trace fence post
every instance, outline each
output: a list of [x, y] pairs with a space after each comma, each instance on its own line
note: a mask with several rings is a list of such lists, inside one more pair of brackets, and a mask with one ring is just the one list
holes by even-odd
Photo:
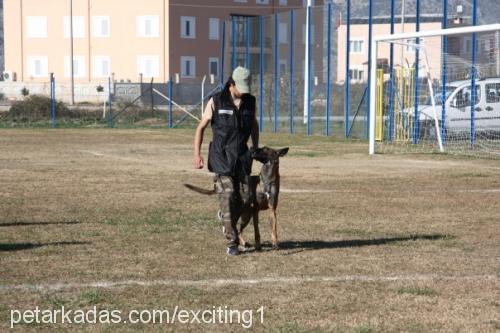
[[295, 13], [293, 9], [290, 12], [290, 29], [291, 27], [290, 36], [290, 133], [293, 134], [294, 132], [294, 35]]
[[[471, 53], [472, 51], [471, 78], [471, 120], [470, 137], [471, 145], [475, 145], [475, 107], [477, 96], [476, 87], [475, 89], [476, 82], [476, 78], [477, 70], [476, 72], [477, 42], [477, 37], [476, 33], [473, 33], [472, 38], [472, 48]], [[473, 0], [473, 7], [472, 22], [473, 26], [477, 26], [477, 0]]]
[[264, 25], [263, 16], [259, 16], [259, 26], [260, 32], [259, 45], [260, 51], [259, 49], [260, 55], [259, 53], [260, 63], [260, 95], [259, 99], [260, 104], [259, 108], [260, 110], [259, 121], [259, 126], [261, 133], [264, 129]]
[[306, 65], [308, 68], [307, 83], [307, 135], [312, 135], [312, 127], [311, 120], [312, 122], [311, 109], [311, 73], [312, 69], [311, 48], [311, 41], [312, 33], [311, 35], [312, 17], [312, 13], [311, 8], [313, 7], [309, 5], [307, 8], [307, 15], [308, 19], [307, 28], [308, 41], [306, 47], [309, 61]]
[[331, 91], [331, 35], [331, 31], [332, 9], [332, 3], [328, 3], [327, 14], [327, 73], [326, 96], [326, 136], [330, 136], [330, 113]]
[[173, 89], [172, 76], [170, 76], [168, 88], [169, 109], [169, 128], [172, 128], [173, 126], [173, 105], [172, 101], [173, 95]]
[[234, 16], [232, 16], [232, 70], [234, 70], [235, 69], [237, 64], [236, 57], [236, 17]]
[[[415, 53], [415, 65], [414, 88], [414, 127], [413, 140], [413, 144], [417, 144], [419, 142], [420, 130], [420, 117], [418, 108], [419, 106], [419, 48], [416, 48]], [[420, 31], [420, 0], [416, 0], [416, 32]], [[415, 43], [417, 46], [420, 42], [420, 38], [416, 38]]]
[[346, 61], [345, 72], [345, 95], [344, 99], [345, 127], [345, 137], [349, 139], [350, 133], [350, 129], [349, 131], [350, 125], [350, 71], [349, 73], [350, 65], [350, 38], [351, 4], [351, 0], [347, 0], [346, 36], [346, 53], [345, 57]]
[[[448, 44], [448, 40], [446, 36], [442, 36], [442, 67], [441, 71], [442, 77], [441, 105], [442, 109], [441, 130], [441, 135], [443, 146], [446, 141], [446, 128], [445, 124], [446, 118], [446, 100], [447, 70], [447, 60]], [[448, 0], [443, 0], [443, 15], [442, 28], [444, 29], [448, 28]]]
[[278, 14], [274, 14], [274, 54], [274, 112], [274, 132], [278, 132], [278, 124], [279, 102], [279, 27]]
[[155, 115], [154, 102], [154, 93], [153, 88], [154, 78], [151, 78], [150, 85], [150, 91], [151, 107], [152, 117], [156, 116]]
[[248, 69], [250, 69], [250, 61], [251, 63], [250, 56], [250, 36], [251, 38], [250, 31], [250, 17], [246, 17], [246, 66], [244, 66]]
[[[373, 0], [369, 0], [369, 22], [368, 43], [369, 47], [368, 52], [368, 73], [371, 73], [371, 63], [372, 53], [372, 49], [373, 27]], [[365, 134], [367, 138], [369, 135], [369, 126], [370, 126], [369, 122], [370, 116], [376, 117], [374, 112], [373, 116], [370, 111], [370, 103], [368, 102], [366, 105], [366, 115]], [[371, 96], [370, 95], [370, 89], [367, 89], [367, 101], [371, 101], [370, 100]], [[368, 80], [367, 84], [370, 88], [370, 82], [373, 78], [368, 75]]]
[[[390, 42], [390, 70], [389, 68], [390, 75], [389, 98], [389, 122], [388, 141], [393, 141], [394, 123], [395, 119], [394, 118], [394, 86], [395, 82], [394, 73], [394, 44]], [[391, 0], [391, 4], [390, 33], [394, 35], [395, 29], [395, 0]]]
[[113, 123], [112, 108], [112, 98], [111, 83], [111, 79], [112, 78], [108, 77], [108, 103], [109, 107], [108, 112], [108, 127], [111, 128], [113, 127]]
[[[225, 56], [225, 52], [226, 34], [226, 21], [222, 22], [222, 34], [221, 53], [221, 59], [220, 76], [220, 85], [223, 86], [224, 84], [224, 76]], [[170, 83], [171, 81], [171, 76], [170, 78]]]
[[51, 102], [51, 127], [54, 128], [56, 127], [56, 105], [55, 86], [55, 81], [54, 74], [52, 73], [50, 73], [50, 82]]

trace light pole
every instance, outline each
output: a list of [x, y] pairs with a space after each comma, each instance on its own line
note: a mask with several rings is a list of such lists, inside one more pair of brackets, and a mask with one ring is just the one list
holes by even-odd
[[310, 83], [309, 62], [311, 61], [310, 56], [309, 48], [310, 40], [309, 41], [310, 33], [310, 15], [309, 15], [312, 4], [312, 0], [307, 0], [307, 8], [305, 41], [305, 45], [304, 78], [304, 111], [303, 120], [304, 124], [307, 124], [310, 110], [309, 99], [310, 87]]
[[70, 64], [71, 76], [71, 104], [73, 105], [75, 104], [74, 89], [74, 53], [73, 32], [73, 0], [70, 0], [70, 41], [71, 53], [70, 58], [71, 66]]

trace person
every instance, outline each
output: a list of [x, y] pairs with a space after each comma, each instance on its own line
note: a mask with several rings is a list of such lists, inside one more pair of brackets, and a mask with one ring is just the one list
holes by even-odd
[[[214, 139], [209, 143], [208, 162], [208, 169], [215, 174], [214, 178], [215, 188], [219, 198], [219, 219], [223, 220], [225, 237], [227, 241], [227, 255], [239, 255], [239, 239], [237, 229], [237, 222], [244, 206], [248, 201], [248, 177], [251, 173], [252, 161], [251, 152], [258, 148], [259, 132], [259, 127], [256, 117], [256, 98], [250, 94], [250, 70], [239, 66], [233, 71], [232, 75], [227, 81], [222, 91], [213, 95], [207, 105], [202, 118], [196, 130], [194, 141], [194, 167], [201, 170], [205, 165], [201, 152], [204, 131], [210, 123]], [[247, 143], [250, 137], [252, 142], [252, 148], [249, 150]]]

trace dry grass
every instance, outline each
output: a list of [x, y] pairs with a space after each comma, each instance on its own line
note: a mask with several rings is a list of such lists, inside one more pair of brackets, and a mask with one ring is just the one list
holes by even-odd
[[[237, 258], [226, 258], [220, 226], [215, 218], [216, 204], [214, 197], [205, 197], [183, 188], [182, 183], [186, 182], [210, 188], [210, 173], [192, 169], [192, 130], [74, 130], [3, 130], [0, 143], [0, 330], [8, 328], [8, 309], [57, 308], [63, 305], [69, 308], [145, 309], [170, 308], [177, 305], [191, 309], [202, 309], [222, 305], [240, 309], [265, 307], [265, 322], [254, 327], [258, 331], [293, 332], [324, 331], [347, 332], [493, 332], [500, 327], [499, 277], [500, 165], [498, 161], [433, 155], [383, 155], [368, 157], [365, 143], [338, 143], [322, 137], [263, 136], [261, 142], [274, 147], [291, 146], [290, 154], [281, 163], [283, 193], [280, 198], [278, 230], [282, 246], [281, 251], [269, 251], [270, 229], [263, 217], [261, 231], [266, 246], [261, 253], [250, 251]], [[256, 279], [276, 277], [276, 282], [229, 285], [126, 285], [106, 288], [74, 287], [101, 281], [142, 281], [236, 279]], [[242, 326], [103, 326], [60, 326], [61, 330], [94, 332], [111, 331], [240, 331]], [[13, 288], [13, 286], [33, 284], [51, 285], [60, 283], [74, 285], [60, 290]], [[17, 331], [54, 331], [53, 327], [42, 325], [22, 325]], [[299, 283], [278, 282], [281, 278], [319, 278]], [[321, 277], [339, 277], [335, 280], [321, 281]]]

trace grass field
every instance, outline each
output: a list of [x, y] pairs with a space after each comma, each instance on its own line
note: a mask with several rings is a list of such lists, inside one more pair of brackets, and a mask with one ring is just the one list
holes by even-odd
[[[210, 173], [192, 169], [192, 130], [145, 130], [68, 129], [48, 130], [13, 129], [1, 131], [0, 140], [0, 331], [6, 331], [10, 324], [10, 309], [92, 309], [117, 309], [124, 312], [134, 309], [209, 309], [220, 306], [243, 310], [264, 307], [264, 321], [254, 323], [253, 330], [271, 332], [492, 332], [500, 330], [500, 164], [498, 160], [472, 159], [443, 155], [386, 155], [368, 156], [366, 143], [338, 143], [324, 137], [296, 137], [266, 134], [261, 137], [261, 144], [276, 147], [290, 146], [290, 153], [281, 161], [282, 189], [278, 211], [279, 252], [270, 250], [270, 229], [263, 215], [260, 226], [265, 248], [262, 252], [249, 251], [238, 257], [226, 257], [220, 224], [216, 219], [216, 199], [188, 191], [181, 185], [186, 182], [207, 188], [213, 186]], [[12, 332], [59, 331], [107, 332], [220, 331], [245, 331], [241, 324], [224, 325], [178, 324], [73, 325], [19, 324]], [[251, 227], [247, 238], [252, 239]]]

